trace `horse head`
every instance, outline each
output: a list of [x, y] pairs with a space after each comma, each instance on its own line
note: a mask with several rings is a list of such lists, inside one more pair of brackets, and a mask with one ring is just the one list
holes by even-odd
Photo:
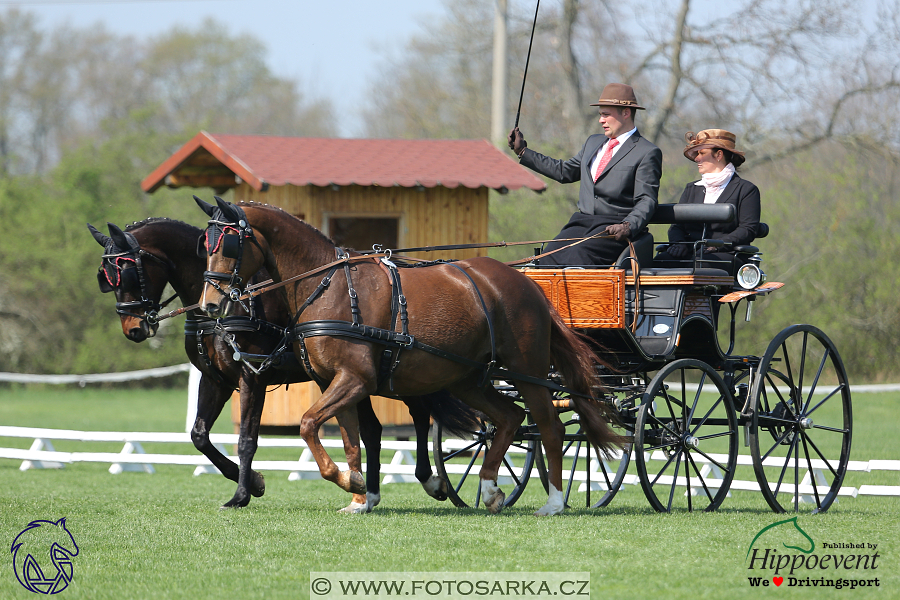
[[160, 308], [160, 300], [169, 278], [169, 272], [174, 268], [168, 259], [162, 258], [143, 249], [133, 234], [122, 230], [112, 223], [108, 223], [109, 237], [103, 234], [90, 224], [86, 225], [93, 237], [105, 249], [97, 276], [99, 286], [102, 293], [114, 292], [116, 297], [116, 310], [120, 317], [123, 334], [134, 342], [141, 342], [157, 334], [158, 327], [157, 314]]
[[[213, 206], [194, 196], [195, 201], [210, 218], [205, 234], [201, 239], [207, 258], [207, 270], [204, 274], [204, 285], [200, 303], [201, 307], [210, 317], [218, 318], [227, 314], [233, 304], [239, 302], [251, 277], [265, 266], [267, 256], [265, 240], [255, 234], [243, 209], [216, 196], [217, 206]], [[198, 244], [198, 254], [201, 249]]]

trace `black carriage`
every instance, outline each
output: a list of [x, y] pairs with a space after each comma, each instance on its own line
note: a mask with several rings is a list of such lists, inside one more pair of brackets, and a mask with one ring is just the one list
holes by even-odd
[[[837, 498], [848, 465], [852, 430], [851, 394], [843, 364], [834, 344], [818, 327], [796, 324], [778, 333], [761, 356], [734, 353], [735, 334], [739, 313], [749, 322], [754, 301], [783, 285], [764, 281], [758, 248], [751, 246], [732, 248], [748, 260], [736, 277], [701, 258], [686, 263], [683, 268], [652, 269], [653, 239], [648, 233], [638, 238], [612, 268], [544, 267], [532, 263], [521, 270], [541, 287], [568, 325], [591, 337], [609, 367], [600, 367], [603, 399], [613, 406], [630, 441], [621, 454], [598, 460], [592, 453], [565, 392], [555, 391], [555, 403], [567, 428], [564, 494], [567, 505], [597, 507], [606, 506], [624, 483], [639, 483], [654, 510], [716, 510], [727, 496], [738, 469], [752, 469], [757, 483], [741, 482], [746, 487], [758, 487], [773, 511], [827, 510]], [[492, 429], [488, 422], [468, 440], [446, 438], [438, 422], [432, 431], [436, 469], [451, 482], [451, 499], [459, 506], [479, 503], [479, 488], [471, 483], [481, 451], [491, 443]], [[515, 503], [535, 470], [548, 488], [537, 428], [527, 423], [521, 427], [501, 472], [512, 485], [505, 504]], [[660, 205], [653, 223], [729, 221], [735, 217], [733, 205]], [[515, 399], [515, 382], [495, 381], [497, 387]], [[727, 324], [722, 333], [729, 343], [725, 350], [720, 343], [719, 325]], [[697, 247], [722, 246], [717, 240], [702, 240]]]

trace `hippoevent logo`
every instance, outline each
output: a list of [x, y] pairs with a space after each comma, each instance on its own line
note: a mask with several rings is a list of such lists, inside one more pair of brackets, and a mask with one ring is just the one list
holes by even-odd
[[78, 555], [79, 550], [74, 538], [67, 528], [65, 517], [55, 521], [38, 520], [30, 522], [26, 528], [17, 535], [11, 546], [15, 575], [22, 586], [32, 592], [42, 594], [56, 594], [67, 588], [73, 577], [73, 567], [72, 558]]
[[881, 586], [876, 572], [879, 566], [878, 544], [867, 541], [842, 541], [818, 543], [798, 524], [797, 516], [766, 526], [754, 537], [747, 550], [747, 569], [753, 572], [748, 578], [750, 587], [796, 587], [850, 589]]

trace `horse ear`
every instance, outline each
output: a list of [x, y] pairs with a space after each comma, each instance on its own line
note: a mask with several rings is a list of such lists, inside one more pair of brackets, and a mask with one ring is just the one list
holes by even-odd
[[107, 223], [111, 238], [118, 248], [122, 250], [127, 250], [130, 246], [123, 231], [113, 223]]
[[105, 248], [107, 243], [110, 238], [99, 231], [89, 223], [86, 225], [94, 238], [99, 244]]
[[195, 195], [193, 197], [198, 206], [210, 217], [212, 218], [215, 207], [210, 204], [205, 202]]
[[217, 196], [214, 196], [218, 206], [225, 216], [233, 217], [234, 213], [231, 207], [232, 205], [221, 198]]

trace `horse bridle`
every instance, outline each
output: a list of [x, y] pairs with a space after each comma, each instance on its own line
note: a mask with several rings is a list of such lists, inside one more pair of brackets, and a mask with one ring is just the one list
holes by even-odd
[[[135, 286], [132, 277], [123, 275], [133, 270], [137, 272], [137, 282], [140, 289], [140, 300], [125, 302], [117, 302], [115, 306], [117, 314], [121, 316], [130, 316], [147, 322], [152, 326], [158, 324], [158, 313], [177, 297], [177, 293], [161, 303], [151, 300], [147, 291], [147, 285], [142, 258], [152, 259], [162, 265], [171, 273], [175, 268], [171, 261], [157, 256], [141, 248], [132, 235], [128, 241], [132, 248], [116, 253], [104, 253], [101, 258], [116, 271], [117, 277], [114, 283], [110, 278], [106, 265], [101, 264], [98, 275], [101, 292], [105, 293], [120, 289], [127, 291]], [[130, 269], [119, 264], [120, 261], [134, 262], [134, 266]], [[142, 310], [144, 314], [138, 314], [136, 310]]]
[[[245, 240], [250, 240], [264, 254], [263, 250], [256, 238], [253, 231], [241, 209], [237, 207], [231, 207], [237, 214], [238, 218], [233, 221], [225, 221], [225, 214], [218, 208], [218, 214], [208, 221], [208, 226], [204, 235], [199, 241], [205, 244], [208, 256], [212, 256], [221, 248], [223, 257], [235, 260], [234, 267], [230, 273], [204, 270], [204, 281], [213, 287], [230, 300], [234, 302], [240, 302], [240, 298], [243, 293], [243, 280], [239, 274], [242, 263]], [[226, 282], [227, 292], [220, 286], [219, 282]], [[230, 230], [238, 235], [225, 235]]]

